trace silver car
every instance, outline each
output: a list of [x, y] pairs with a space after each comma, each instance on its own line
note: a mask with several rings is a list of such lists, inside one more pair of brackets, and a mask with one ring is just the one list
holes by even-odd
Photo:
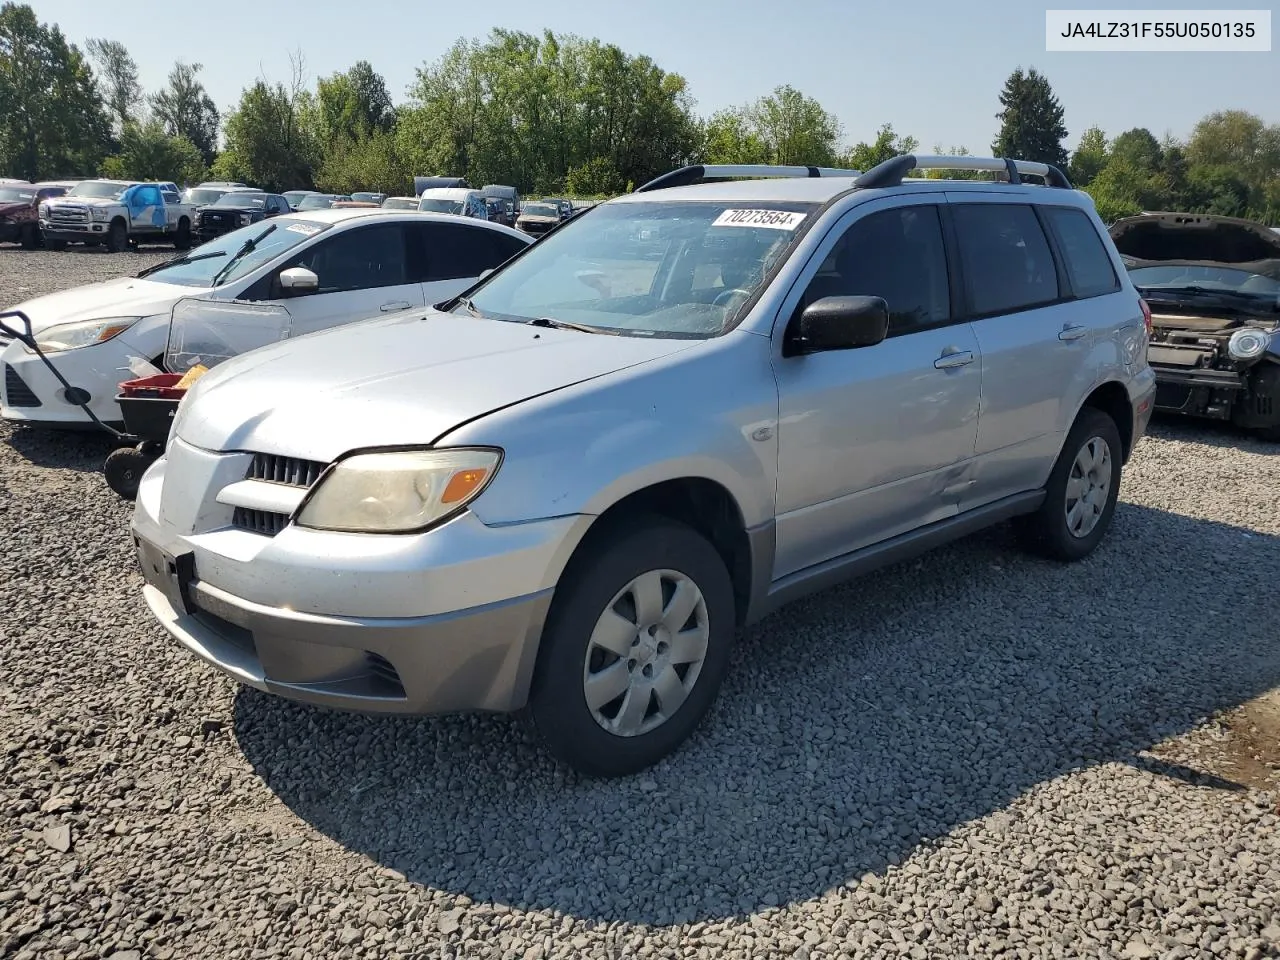
[[[553, 754], [589, 775], [625, 775], [653, 764], [688, 737], [712, 704], [732, 657], [736, 631], [797, 597], [1001, 521], [1014, 520], [1029, 547], [1064, 562], [1090, 555], [1111, 524], [1124, 464], [1148, 425], [1155, 385], [1146, 357], [1150, 320], [1089, 200], [1053, 168], [1025, 162], [902, 156], [863, 174], [802, 168], [685, 168], [586, 212], [447, 303], [266, 347], [226, 363], [199, 380], [179, 409], [166, 455], [143, 477], [133, 525], [150, 611], [183, 646], [243, 684], [313, 704], [390, 713], [527, 710]], [[1002, 182], [906, 178], [914, 167], [956, 166], [1001, 171]]]

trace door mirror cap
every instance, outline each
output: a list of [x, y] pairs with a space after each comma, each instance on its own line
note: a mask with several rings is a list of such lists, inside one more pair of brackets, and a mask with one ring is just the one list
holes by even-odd
[[287, 293], [294, 294], [313, 292], [319, 288], [319, 278], [315, 273], [305, 268], [296, 267], [283, 270], [279, 275], [280, 285]]
[[790, 353], [806, 354], [871, 346], [881, 342], [887, 337], [889, 314], [887, 302], [883, 298], [871, 296], [834, 296], [820, 299], [810, 304], [804, 309], [794, 330]]

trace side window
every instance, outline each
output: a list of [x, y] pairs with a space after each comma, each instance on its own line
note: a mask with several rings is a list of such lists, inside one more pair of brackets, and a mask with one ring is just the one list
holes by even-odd
[[966, 275], [974, 313], [981, 316], [1012, 312], [1052, 302], [1060, 297], [1056, 269], [1047, 240], [1033, 209], [1023, 204], [981, 204], [957, 203], [952, 206], [961, 258]]
[[1083, 211], [1064, 207], [1045, 207], [1043, 211], [1058, 242], [1074, 295], [1078, 298], [1089, 298], [1119, 291], [1120, 285], [1107, 250], [1091, 219]]
[[318, 293], [332, 293], [400, 285], [413, 282], [408, 276], [404, 232], [400, 224], [382, 224], [349, 230], [320, 242], [286, 264], [286, 268], [300, 266], [315, 272], [319, 279]]
[[932, 205], [914, 205], [870, 214], [854, 223], [842, 236], [807, 288], [800, 308], [824, 297], [866, 295], [883, 297], [890, 311], [889, 336], [947, 323], [951, 319], [950, 296], [946, 256], [938, 208]]
[[487, 269], [496, 268], [525, 246], [521, 241], [500, 235], [495, 230], [458, 223], [431, 222], [412, 225], [419, 245], [415, 251], [416, 278], [424, 282], [474, 278]]

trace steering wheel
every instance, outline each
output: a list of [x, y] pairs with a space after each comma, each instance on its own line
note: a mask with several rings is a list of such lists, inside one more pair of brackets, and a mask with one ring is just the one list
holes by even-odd
[[719, 293], [712, 302], [714, 306], [722, 306], [728, 304], [733, 297], [740, 295], [744, 299], [751, 297], [751, 291], [740, 288], [730, 288]]

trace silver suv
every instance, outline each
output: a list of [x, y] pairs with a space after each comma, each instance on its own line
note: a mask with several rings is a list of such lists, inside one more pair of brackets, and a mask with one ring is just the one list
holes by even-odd
[[[244, 684], [309, 703], [388, 713], [526, 709], [553, 754], [589, 775], [624, 775], [651, 765], [686, 739], [709, 709], [731, 660], [736, 631], [798, 596], [1009, 519], [1037, 552], [1068, 562], [1092, 553], [1112, 522], [1123, 465], [1146, 428], [1154, 393], [1146, 311], [1089, 200], [1051, 166], [1017, 161], [900, 156], [863, 174], [813, 168], [687, 167], [575, 216], [451, 302], [285, 342], [232, 360], [200, 379], [178, 411], [167, 453], [143, 478], [133, 525], [151, 611], [180, 644]], [[957, 166], [998, 172], [999, 181], [906, 179], [914, 168]]]

